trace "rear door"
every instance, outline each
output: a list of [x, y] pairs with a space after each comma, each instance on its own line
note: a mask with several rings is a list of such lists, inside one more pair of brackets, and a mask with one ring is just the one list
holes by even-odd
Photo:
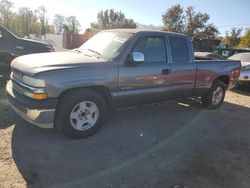
[[172, 91], [174, 92], [174, 98], [182, 97], [191, 96], [195, 85], [196, 70], [195, 61], [194, 63], [193, 49], [191, 41], [192, 40], [185, 36], [169, 35], [169, 41], [171, 53], [171, 62], [172, 66], [171, 73], [172, 77], [171, 78]]
[[170, 83], [171, 77], [169, 73], [171, 69], [171, 65], [168, 60], [166, 40], [165, 36], [162, 34], [153, 34], [151, 35], [143, 36], [137, 39], [134, 43], [132, 49], [129, 54], [133, 52], [139, 52], [143, 53], [145, 57], [145, 61], [143, 63], [131, 65], [126, 62], [124, 64], [119, 66], [119, 96], [118, 101], [119, 107], [156, 102], [162, 100], [166, 98], [168, 94], [168, 87]]

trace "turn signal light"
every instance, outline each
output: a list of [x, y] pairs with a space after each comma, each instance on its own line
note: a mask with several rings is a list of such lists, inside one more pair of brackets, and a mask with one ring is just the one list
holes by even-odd
[[238, 78], [240, 75], [240, 70], [234, 70], [231, 72], [231, 76], [234, 78]]
[[45, 93], [35, 93], [27, 92], [23, 92], [24, 95], [30, 98], [37, 100], [42, 100], [47, 99], [47, 94]]
[[34, 99], [39, 100], [43, 100], [47, 98], [47, 95], [44, 93], [34, 93], [32, 97]]

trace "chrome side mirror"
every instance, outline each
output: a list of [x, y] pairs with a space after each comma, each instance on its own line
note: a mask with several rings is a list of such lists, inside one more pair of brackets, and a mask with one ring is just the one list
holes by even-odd
[[134, 63], [140, 63], [144, 62], [144, 54], [140, 52], [132, 52], [132, 59]]

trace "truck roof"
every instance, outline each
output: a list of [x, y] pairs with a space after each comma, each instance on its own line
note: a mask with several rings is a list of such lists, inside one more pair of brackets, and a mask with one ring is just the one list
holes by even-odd
[[134, 34], [142, 32], [145, 33], [161, 33], [165, 34], [178, 35], [188, 37], [190, 36], [180, 33], [171, 32], [163, 31], [154, 30], [140, 29], [111, 29], [109, 30], [105, 30], [103, 31], [117, 32], [130, 33]]

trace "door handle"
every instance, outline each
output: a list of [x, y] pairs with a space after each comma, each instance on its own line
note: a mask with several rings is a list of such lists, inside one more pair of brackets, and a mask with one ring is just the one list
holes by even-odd
[[170, 73], [170, 69], [162, 69], [162, 74], [166, 75]]

